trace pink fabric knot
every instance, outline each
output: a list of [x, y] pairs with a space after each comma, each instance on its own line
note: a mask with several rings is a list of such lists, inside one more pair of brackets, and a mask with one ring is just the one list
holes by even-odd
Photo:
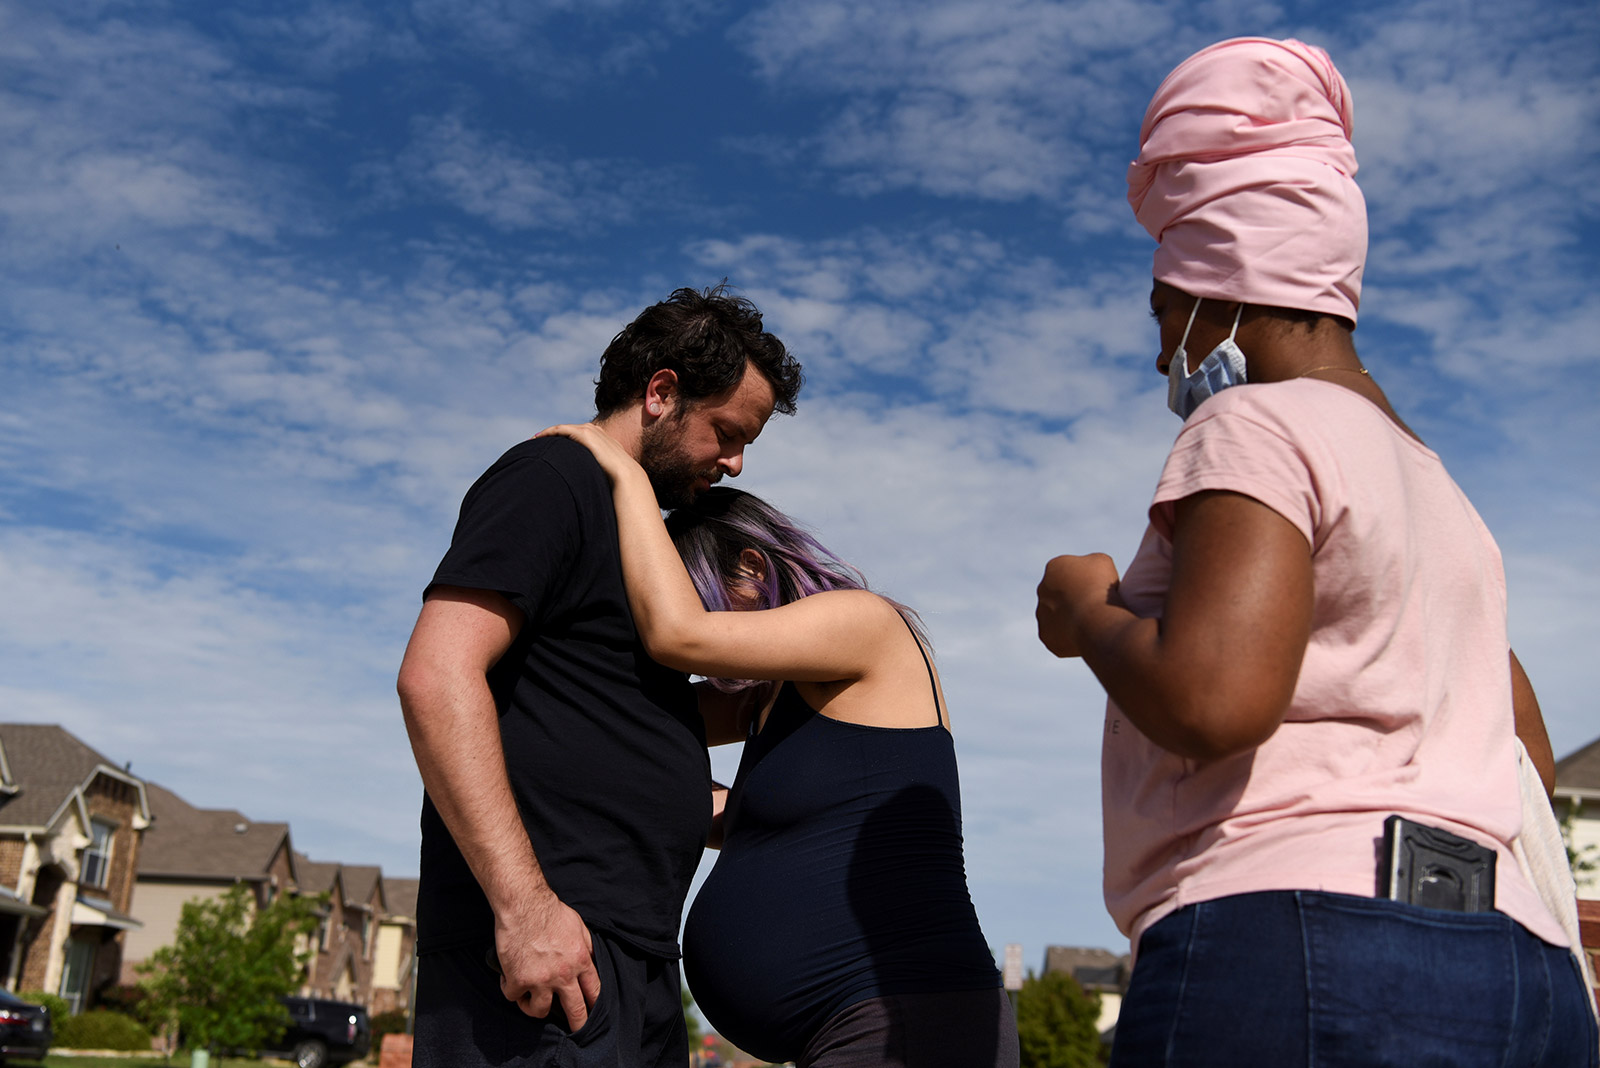
[[1325, 51], [1292, 39], [1237, 38], [1209, 46], [1180, 63], [1159, 86], [1142, 121], [1140, 154], [1128, 169], [1128, 199], [1140, 223], [1159, 242], [1153, 269], [1154, 278], [1201, 297], [1311, 310], [1356, 320], [1367, 242], [1366, 205], [1354, 178], [1358, 165], [1350, 139], [1353, 126], [1349, 88]]

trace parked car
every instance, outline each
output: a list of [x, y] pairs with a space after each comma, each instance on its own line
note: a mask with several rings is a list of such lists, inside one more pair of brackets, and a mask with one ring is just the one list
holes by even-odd
[[273, 1048], [262, 1053], [293, 1061], [297, 1068], [323, 1068], [359, 1060], [368, 1054], [371, 1043], [371, 1029], [367, 1011], [362, 1005], [319, 998], [290, 997], [283, 999], [292, 1021]]
[[15, 1058], [41, 1059], [46, 1055], [53, 1039], [53, 1033], [49, 1010], [43, 1006], [27, 1002], [0, 988], [0, 1063]]

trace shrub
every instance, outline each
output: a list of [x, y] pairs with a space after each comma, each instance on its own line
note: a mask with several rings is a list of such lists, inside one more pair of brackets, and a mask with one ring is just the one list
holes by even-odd
[[148, 992], [138, 984], [110, 985], [96, 995], [96, 1007], [116, 1011], [132, 1017], [143, 1022], [145, 1015], [145, 1003], [148, 999]]
[[106, 1009], [97, 1009], [73, 1016], [67, 1016], [54, 1022], [54, 1044], [63, 1048], [116, 1050], [121, 1051], [145, 1051], [151, 1048], [150, 1034], [142, 1024], [126, 1014]]
[[28, 1002], [44, 1006], [49, 1011], [53, 1026], [60, 1027], [60, 1022], [70, 1017], [70, 1005], [65, 999], [57, 995], [39, 991], [20, 992], [19, 997]]
[[383, 1035], [406, 1032], [407, 1016], [405, 1010], [395, 1009], [373, 1015], [370, 1022], [372, 1047], [374, 1051], [381, 1050]]

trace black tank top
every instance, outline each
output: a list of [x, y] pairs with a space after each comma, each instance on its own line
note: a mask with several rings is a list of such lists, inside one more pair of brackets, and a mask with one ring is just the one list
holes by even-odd
[[790, 684], [784, 684], [763, 728], [748, 740], [727, 802], [722, 853], [690, 909], [684, 935], [685, 973], [696, 1002], [712, 1027], [743, 1050], [773, 1062], [793, 1060], [820, 1026], [841, 1009], [864, 999], [889, 994], [998, 988], [1001, 981], [971, 903], [964, 870], [958, 778], [952, 738], [941, 723], [919, 728], [884, 728], [837, 721], [813, 711]]

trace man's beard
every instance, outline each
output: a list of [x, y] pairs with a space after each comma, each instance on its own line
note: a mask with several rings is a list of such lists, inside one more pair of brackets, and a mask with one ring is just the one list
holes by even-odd
[[649, 479], [660, 506], [665, 509], [683, 508], [693, 503], [696, 495], [695, 482], [702, 478], [714, 483], [718, 477], [717, 470], [699, 470], [681, 451], [679, 417], [670, 417], [655, 422], [642, 430], [639, 462]]

